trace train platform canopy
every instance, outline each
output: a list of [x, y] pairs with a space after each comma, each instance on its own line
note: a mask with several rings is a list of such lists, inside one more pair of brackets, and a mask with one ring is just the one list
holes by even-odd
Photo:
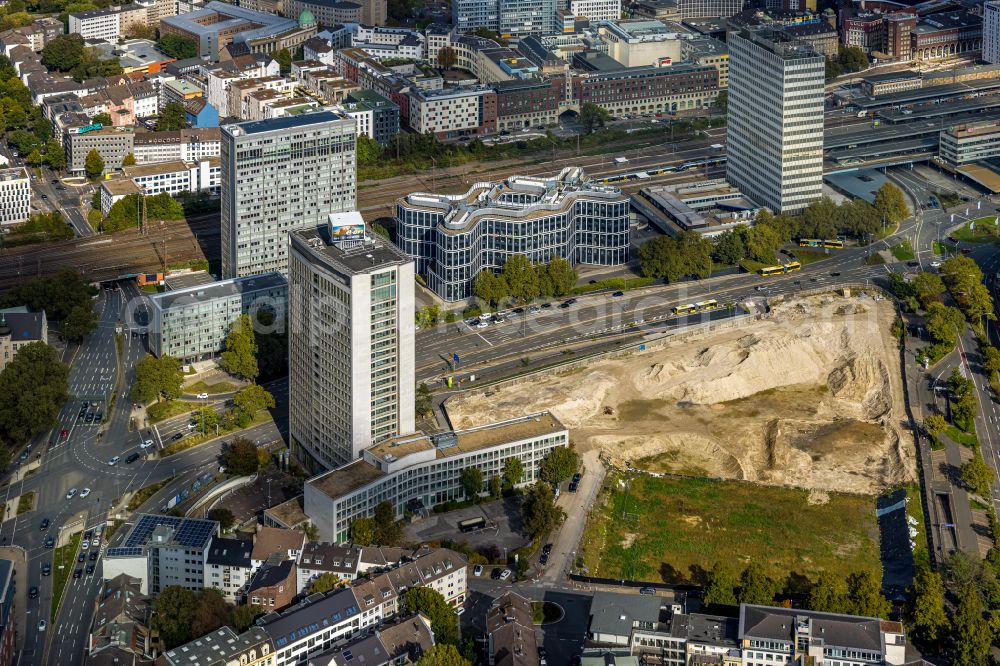
[[919, 88], [881, 95], [873, 96], [863, 96], [841, 97], [844, 103], [855, 108], [869, 110], [875, 108], [887, 107], [931, 101], [937, 99], [950, 99], [954, 97], [969, 95], [1000, 88], [1000, 79], [994, 78], [955, 83], [949, 83]]
[[997, 160], [992, 160], [960, 166], [955, 170], [994, 194], [1000, 193], [1000, 165]]
[[875, 194], [882, 185], [889, 181], [884, 174], [876, 169], [858, 169], [860, 170], [829, 174], [824, 177], [825, 181], [841, 192], [852, 197], [863, 199], [873, 204], [875, 199]]

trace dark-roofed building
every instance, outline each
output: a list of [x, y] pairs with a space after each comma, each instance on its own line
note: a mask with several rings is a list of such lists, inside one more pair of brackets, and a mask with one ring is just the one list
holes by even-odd
[[744, 604], [740, 608], [739, 639], [743, 648], [743, 666], [755, 666], [795, 662], [830, 663], [831, 659], [848, 659], [847, 663], [854, 665], [902, 665], [905, 661], [905, 634], [901, 624], [876, 618]]
[[297, 561], [303, 549], [305, 542], [305, 535], [301, 530], [285, 529], [261, 525], [257, 529], [253, 537], [253, 546], [251, 557], [255, 567], [262, 565], [270, 557], [277, 555], [282, 559], [289, 559]]
[[368, 666], [377, 666], [414, 664], [419, 660], [420, 656], [431, 649], [434, 643], [429, 620], [424, 616], [418, 614], [381, 627], [372, 634], [350, 642], [309, 660], [309, 666], [355, 666], [361, 664]]
[[634, 629], [648, 631], [655, 629], [660, 619], [660, 610], [663, 600], [657, 595], [647, 595], [623, 594], [612, 592], [596, 591], [592, 601], [588, 638], [595, 643], [614, 646], [628, 646]]
[[31, 312], [24, 308], [11, 308], [0, 311], [0, 372], [12, 360], [19, 349], [28, 344], [35, 342], [42, 342], [47, 344], [47, 320], [45, 312]]
[[533, 626], [533, 613], [530, 600], [514, 592], [508, 592], [495, 599], [486, 615], [487, 651], [490, 666], [537, 666], [539, 662], [538, 649]]
[[353, 545], [349, 546], [327, 543], [310, 542], [305, 545], [298, 564], [297, 593], [307, 592], [314, 581], [320, 576], [326, 574], [332, 574], [345, 581], [353, 580], [358, 576], [361, 557], [361, 548]]
[[242, 598], [253, 571], [251, 556], [253, 545], [252, 539], [213, 537], [206, 562], [206, 572], [205, 585], [219, 590], [228, 601], [235, 602]]
[[[132, 663], [134, 657], [138, 663], [150, 663], [156, 654], [157, 640], [151, 636], [149, 624], [152, 612], [151, 600], [141, 592], [141, 581], [125, 574], [121, 574], [109, 580], [105, 580], [100, 591], [89, 634], [88, 664], [95, 663], [95, 658], [101, 655], [102, 661], [114, 654], [124, 653], [128, 657], [123, 663]], [[110, 655], [104, 656], [105, 651]]]
[[257, 570], [250, 582], [244, 598], [246, 603], [258, 606], [266, 610], [281, 610], [290, 604], [296, 595], [296, 566], [294, 560], [282, 560], [278, 554], [268, 558]]
[[275, 662], [274, 645], [269, 635], [258, 626], [251, 627], [244, 633], [238, 634], [228, 626], [224, 626], [212, 632], [166, 652], [157, 659], [157, 666], [230, 666], [235, 663], [244, 666], [271, 666]]

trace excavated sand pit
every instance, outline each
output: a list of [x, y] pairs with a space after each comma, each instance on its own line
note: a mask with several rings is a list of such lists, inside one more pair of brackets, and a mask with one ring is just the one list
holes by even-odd
[[914, 454], [900, 441], [899, 430], [904, 420], [898, 350], [889, 330], [896, 314], [887, 301], [826, 295], [775, 304], [770, 318], [731, 330], [700, 334], [624, 358], [597, 361], [588, 367], [493, 391], [489, 397], [477, 394], [458, 396], [447, 403], [451, 420], [458, 429], [548, 409], [570, 427], [572, 440], [581, 451], [599, 447], [615, 461], [654, 471], [714, 476], [827, 491], [868, 493], [915, 478]]

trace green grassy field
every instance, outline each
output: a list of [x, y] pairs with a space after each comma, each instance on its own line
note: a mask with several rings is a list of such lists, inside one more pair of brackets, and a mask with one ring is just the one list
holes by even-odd
[[832, 257], [832, 251], [829, 255], [823, 249], [798, 248], [794, 250], [795, 257], [802, 265], [806, 265], [827, 259]]
[[951, 236], [961, 241], [982, 243], [995, 241], [1000, 239], [1000, 227], [994, 224], [995, 217], [991, 216], [979, 218], [954, 231]]
[[76, 560], [81, 540], [81, 533], [77, 532], [70, 539], [68, 544], [54, 550], [52, 562], [53, 596], [50, 612], [50, 620], [54, 624], [61, 597], [65, 591], [68, 579], [77, 565]]
[[735, 481], [634, 477], [628, 490], [620, 485], [621, 477], [611, 475], [590, 515], [581, 544], [581, 558], [591, 576], [638, 580], [699, 583], [704, 571], [723, 560], [736, 570], [752, 560], [763, 564], [774, 578], [815, 579], [823, 570], [845, 577], [852, 571], [869, 570], [881, 575], [874, 497], [832, 493], [825, 504], [810, 504], [805, 490], [759, 485]]
[[895, 258], [900, 261], [907, 261], [912, 260], [916, 257], [909, 240], [905, 240], [898, 244], [891, 247], [891, 252]]
[[157, 423], [168, 418], [189, 412], [197, 408], [201, 403], [189, 401], [175, 400], [166, 400], [151, 404], [147, 409], [147, 415], [150, 423]]
[[184, 391], [190, 394], [207, 393], [210, 395], [235, 392], [240, 387], [233, 383], [224, 381], [208, 384], [203, 381], [199, 381], [184, 387]]
[[978, 448], [978, 441], [975, 433], [967, 433], [954, 426], [949, 426], [945, 431], [946, 435], [958, 444], [972, 448]]

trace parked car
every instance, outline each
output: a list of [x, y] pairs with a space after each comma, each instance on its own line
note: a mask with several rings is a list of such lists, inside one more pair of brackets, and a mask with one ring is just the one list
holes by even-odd
[[206, 392], [200, 392], [202, 393], [198, 393], [196, 397], [199, 399], [203, 400], [208, 398], [208, 393]]
[[152, 439], [147, 439], [142, 442], [141, 447], [142, 448], [147, 448], [151, 447], [155, 444], [154, 443]]
[[474, 576], [481, 576], [483, 572], [483, 566], [481, 565], [476, 565], [474, 568]]
[[91, 493], [91, 489], [86, 487], [81, 491], [80, 495], [81, 499], [86, 497]]
[[640, 594], [649, 595], [655, 595], [655, 589], [647, 586], [648, 587], [642, 587], [640, 590]]
[[171, 441], [175, 441], [179, 440], [183, 438], [184, 434], [180, 432], [176, 432], [171, 438]]
[[75, 487], [69, 490], [66, 495], [66, 499], [68, 500], [73, 498], [77, 495], [78, 491]]
[[622, 291], [617, 291], [612, 294], [613, 297], [622, 297], [624, 294], [624, 292]]
[[121, 456], [115, 455], [109, 460], [108, 465], [110, 466], [114, 466], [121, 460]]
[[506, 568], [501, 571], [500, 576], [500, 580], [504, 580], [504, 581], [511, 577], [512, 574], [510, 568]]
[[552, 552], [553, 544], [549, 543], [545, 544], [542, 550], [543, 554], [548, 554]]
[[547, 563], [549, 555], [543, 553], [540, 558], [539, 560], [540, 564], [544, 566]]

